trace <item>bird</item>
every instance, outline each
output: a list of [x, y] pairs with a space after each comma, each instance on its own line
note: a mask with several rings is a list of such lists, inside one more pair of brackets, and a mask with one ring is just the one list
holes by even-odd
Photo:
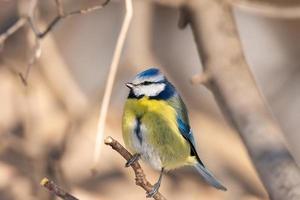
[[125, 83], [129, 89], [129, 93], [124, 106], [122, 121], [122, 134], [125, 145], [133, 155], [126, 163], [126, 167], [128, 167], [138, 160], [142, 160], [153, 168], [160, 171], [159, 177], [150, 192], [147, 192], [147, 197], [153, 197], [158, 191], [161, 184], [164, 171], [168, 171], [185, 166], [194, 166], [208, 184], [220, 190], [226, 191], [227, 189], [206, 167], [201, 160], [196, 150], [196, 144], [189, 122], [188, 111], [181, 97], [174, 87], [158, 68], [150, 68], [137, 74], [132, 81]]

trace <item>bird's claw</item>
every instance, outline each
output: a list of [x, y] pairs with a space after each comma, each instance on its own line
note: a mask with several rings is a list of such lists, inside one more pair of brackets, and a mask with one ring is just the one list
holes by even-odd
[[150, 191], [146, 193], [147, 195], [146, 196], [147, 198], [151, 198], [155, 196], [158, 192], [160, 185], [160, 183], [158, 183], [154, 184], [154, 185], [151, 191]]
[[125, 167], [129, 167], [130, 166], [140, 158], [140, 154], [135, 154], [126, 162]]

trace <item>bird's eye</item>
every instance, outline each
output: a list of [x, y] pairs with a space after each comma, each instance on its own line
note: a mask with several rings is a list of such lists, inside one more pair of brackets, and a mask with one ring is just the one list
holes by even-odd
[[142, 83], [144, 84], [142, 85], [150, 85], [152, 83], [148, 81], [146, 81]]

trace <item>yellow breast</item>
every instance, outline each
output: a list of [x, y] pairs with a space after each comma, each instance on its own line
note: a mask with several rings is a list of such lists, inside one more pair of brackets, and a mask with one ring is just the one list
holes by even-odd
[[147, 138], [144, 139], [155, 148], [161, 157], [161, 161], [164, 166], [170, 168], [174, 168], [185, 164], [187, 160], [190, 155], [190, 148], [187, 142], [180, 133], [177, 125], [176, 114], [176, 110], [165, 101], [161, 100], [149, 99], [148, 97], [144, 97], [140, 99], [127, 99], [124, 110], [123, 121], [123, 136], [125, 144], [133, 153], [139, 153], [134, 147], [132, 136], [135, 124], [136, 118], [141, 118], [142, 124], [146, 127], [147, 131]]

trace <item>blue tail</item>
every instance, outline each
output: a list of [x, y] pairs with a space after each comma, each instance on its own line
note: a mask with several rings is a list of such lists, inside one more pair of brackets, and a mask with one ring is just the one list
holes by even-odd
[[220, 181], [217, 180], [212, 173], [201, 164], [199, 163], [198, 162], [195, 166], [195, 167], [197, 170], [202, 176], [205, 180], [207, 182], [211, 185], [220, 190], [227, 191], [227, 188], [223, 186], [220, 182]]

